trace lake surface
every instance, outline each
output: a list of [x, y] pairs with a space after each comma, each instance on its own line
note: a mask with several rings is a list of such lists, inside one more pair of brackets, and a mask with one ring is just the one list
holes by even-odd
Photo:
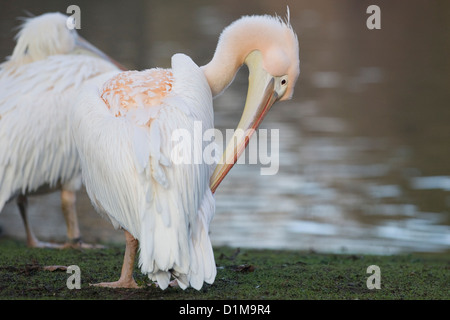
[[[221, 30], [244, 14], [278, 14], [283, 17], [289, 4], [291, 21], [300, 43], [301, 74], [292, 101], [275, 104], [261, 127], [268, 130], [277, 129], [279, 134], [279, 149], [270, 156], [279, 156], [279, 169], [276, 175], [261, 175], [262, 163], [236, 165], [216, 193], [216, 215], [212, 223], [211, 237], [214, 244], [238, 247], [282, 248], [328, 252], [373, 253], [387, 254], [416, 251], [442, 251], [450, 249], [450, 85], [450, 2], [400, 1], [206, 1], [95, 1], [78, 1], [82, 17], [80, 34], [101, 49], [131, 69], [170, 66], [170, 57], [177, 52], [187, 53], [200, 65], [206, 64], [212, 56]], [[2, 58], [10, 54], [14, 45], [12, 28], [18, 24], [16, 17], [24, 15], [26, 11], [36, 14], [51, 11], [64, 12], [71, 3], [63, 1], [3, 1], [0, 16], [0, 54]], [[61, 241], [65, 236], [64, 220], [59, 208], [59, 194], [30, 199], [30, 214], [39, 238]], [[245, 100], [247, 85], [247, 71], [243, 68], [227, 91], [214, 101], [216, 127], [224, 132], [236, 126]], [[86, 194], [82, 191], [79, 196], [78, 208], [83, 236], [88, 241], [123, 241], [122, 232], [116, 231], [92, 209]], [[1, 234], [23, 238], [24, 233], [18, 210], [10, 203], [0, 215]], [[366, 26], [367, 6], [379, 3], [381, 10], [381, 30], [369, 30]]]

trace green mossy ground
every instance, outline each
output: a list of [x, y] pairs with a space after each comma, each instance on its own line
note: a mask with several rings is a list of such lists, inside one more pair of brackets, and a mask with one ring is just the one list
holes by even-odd
[[[135, 278], [138, 283], [143, 285], [143, 289], [114, 289], [91, 287], [89, 283], [117, 280], [120, 274], [124, 250], [124, 246], [112, 245], [105, 249], [78, 250], [72, 249], [59, 250], [27, 248], [23, 242], [3, 238], [0, 242], [0, 299], [87, 299], [91, 300], [122, 299], [206, 300], [215, 299], [252, 299], [257, 300], [272, 299], [369, 299], [373, 300], [384, 299], [439, 299], [448, 300], [450, 296], [450, 253], [430, 254], [411, 254], [387, 256], [334, 254], [325, 254], [291, 251], [215, 248], [216, 263], [218, 268], [217, 276], [213, 285], [206, 285], [199, 291], [190, 288], [185, 290], [170, 287], [164, 291], [152, 286], [147, 286], [148, 280], [136, 267]], [[69, 274], [65, 271], [47, 271], [42, 268], [49, 265], [78, 265], [81, 271], [81, 290], [69, 290], [66, 285]], [[365, 272], [370, 265], [378, 265], [381, 270], [381, 289], [368, 290], [366, 283], [367, 279], [370, 275]]]

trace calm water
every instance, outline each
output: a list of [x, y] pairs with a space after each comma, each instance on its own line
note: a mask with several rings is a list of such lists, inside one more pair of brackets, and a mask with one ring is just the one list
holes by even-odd
[[[299, 37], [302, 72], [292, 101], [276, 104], [266, 118], [262, 128], [279, 130], [279, 172], [272, 176], [259, 175], [262, 164], [235, 166], [217, 192], [217, 212], [212, 224], [212, 239], [215, 245], [267, 248], [284, 248], [333, 252], [390, 253], [416, 251], [441, 251], [450, 249], [450, 109], [448, 103], [450, 96], [450, 1], [440, 1], [396, 1], [204, 1], [155, 1], [99, 2], [76, 1], [82, 10], [81, 35], [131, 69], [170, 66], [170, 55], [179, 52], [187, 53], [201, 66], [212, 57], [219, 33], [227, 25], [244, 14], [285, 14], [287, 3], [290, 8], [292, 24]], [[27, 11], [36, 14], [51, 11], [65, 11], [70, 2], [60, 1], [3, 1], [0, 16], [0, 57], [10, 54], [14, 45], [12, 28], [18, 24], [15, 18]], [[64, 240], [65, 230], [57, 193], [31, 200], [30, 209], [36, 232], [43, 239]], [[230, 89], [215, 101], [216, 126], [220, 129], [235, 128], [245, 99], [247, 85], [246, 70], [241, 70]], [[121, 232], [116, 231], [93, 210], [86, 195], [81, 191], [78, 206], [81, 228], [85, 239], [89, 241], [123, 241]], [[18, 210], [10, 203], [0, 215], [0, 223], [4, 234], [22, 238], [24, 233]], [[367, 30], [366, 25], [366, 7], [378, 2], [381, 8], [381, 30]]]

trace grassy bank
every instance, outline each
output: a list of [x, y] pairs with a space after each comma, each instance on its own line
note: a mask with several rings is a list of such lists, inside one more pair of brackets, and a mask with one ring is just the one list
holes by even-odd
[[[150, 281], [135, 268], [135, 280], [144, 286], [142, 290], [93, 288], [89, 283], [118, 280], [125, 247], [112, 245], [105, 249], [83, 250], [73, 250], [29, 249], [21, 242], [2, 238], [0, 242], [0, 299], [184, 299], [339, 299], [449, 299], [450, 269], [450, 253], [440, 254], [410, 254], [390, 256], [321, 254], [304, 252], [223, 248], [215, 248], [216, 263], [218, 268], [217, 276], [214, 285], [205, 285], [199, 292], [191, 288], [184, 291], [178, 288], [169, 288], [165, 291], [146, 285]], [[43, 268], [50, 265], [79, 266], [81, 273], [81, 290], [69, 290], [66, 285], [69, 274], [64, 270], [47, 271]], [[365, 273], [370, 265], [380, 266], [381, 276], [381, 289], [368, 290], [366, 283], [367, 279], [371, 274]]]

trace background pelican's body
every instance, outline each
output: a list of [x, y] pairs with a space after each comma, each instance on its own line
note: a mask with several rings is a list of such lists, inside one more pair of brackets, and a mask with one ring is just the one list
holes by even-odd
[[18, 193], [27, 193], [36, 191], [41, 187], [47, 185], [52, 188], [62, 185], [72, 190], [76, 190], [81, 186], [79, 161], [75, 146], [71, 141], [68, 108], [75, 99], [81, 83], [94, 76], [109, 70], [112, 66], [106, 62], [99, 63], [98, 59], [90, 57], [76, 56], [71, 57], [58, 55], [16, 68], [9, 74], [6, 70], [0, 74], [0, 117], [0, 209], [7, 200]]
[[[204, 143], [189, 139], [194, 136], [194, 121], [201, 121], [203, 130], [213, 128], [212, 95], [207, 81], [201, 69], [187, 56], [178, 54], [172, 57], [172, 70], [152, 69], [139, 72], [135, 71], [121, 74], [102, 85], [100, 80], [96, 87], [87, 88], [74, 111], [73, 120], [74, 136], [80, 155], [86, 189], [94, 205], [109, 218], [114, 226], [127, 230], [140, 244], [139, 264], [143, 273], [148, 273], [150, 278], [157, 281], [161, 288], [167, 287], [171, 273], [176, 277], [181, 287], [191, 286], [200, 289], [204, 282], [213, 283], [216, 274], [216, 270], [212, 248], [208, 233], [215, 206], [209, 183], [213, 167], [204, 163], [199, 164], [187, 163], [176, 164], [171, 160], [175, 145], [179, 151], [189, 152], [193, 143]], [[186, 130], [192, 135], [172, 142], [172, 134], [179, 129]], [[130, 104], [123, 104], [130, 96], [135, 99]], [[159, 76], [165, 84], [157, 85]], [[146, 100], [146, 97], [157, 95], [155, 99]], [[198, 150], [203, 151], [206, 143]], [[144, 91], [145, 95], [138, 99]]]
[[69, 111], [83, 83], [94, 77], [118, 68], [106, 61], [89, 55], [74, 54], [76, 33], [65, 28], [66, 16], [56, 13], [52, 13], [27, 19], [18, 35], [18, 41], [13, 53], [0, 67], [0, 212], [8, 200], [21, 194], [19, 205], [28, 232], [25, 203], [27, 194], [62, 189], [63, 210], [68, 224], [68, 238], [76, 242], [79, 237], [76, 219], [74, 192], [81, 187], [81, 169], [77, 152], [70, 133]]

